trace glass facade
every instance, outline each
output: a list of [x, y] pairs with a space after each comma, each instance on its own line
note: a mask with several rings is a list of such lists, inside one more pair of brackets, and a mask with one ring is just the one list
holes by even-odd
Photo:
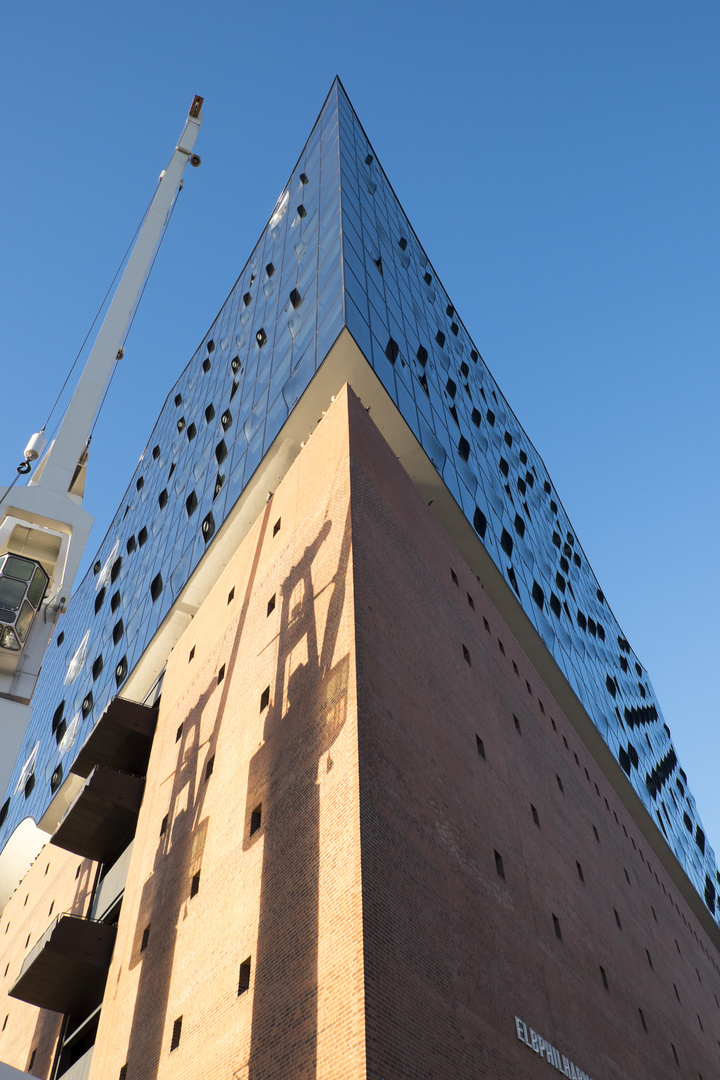
[[[39, 820], [84, 740], [111, 697], [118, 693], [343, 327], [347, 327], [489, 553], [716, 920], [717, 867], [647, 674], [612, 614], [541, 459], [499, 389], [435, 273], [380, 166], [340, 83], [336, 81], [292, 174], [246, 266], [203, 343], [172, 388], [118, 512], [49, 649], [33, 702], [34, 712], [3, 809], [0, 846], [26, 815]], [[20, 782], [22, 766], [33, 754], [35, 783]]]

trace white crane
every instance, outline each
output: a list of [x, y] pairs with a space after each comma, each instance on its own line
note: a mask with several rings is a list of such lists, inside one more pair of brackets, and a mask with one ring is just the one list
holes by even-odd
[[169, 164], [163, 172], [116, 291], [55, 438], [46, 451], [44, 432], [32, 436], [18, 472], [29, 473], [35, 460], [41, 459], [27, 486], [0, 487], [0, 747], [0, 793], [4, 791], [30, 719], [32, 697], [55, 621], [69, 602], [72, 586], [94, 519], [82, 506], [88, 443], [92, 427], [117, 361], [121, 358], [123, 343], [177, 194], [186, 164], [200, 165], [194, 147], [201, 123], [203, 98], [196, 96]]

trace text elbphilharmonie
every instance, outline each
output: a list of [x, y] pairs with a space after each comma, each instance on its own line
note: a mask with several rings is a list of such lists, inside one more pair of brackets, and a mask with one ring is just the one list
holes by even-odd
[[591, 1080], [587, 1073], [571, 1062], [566, 1056], [562, 1054], [551, 1044], [526, 1025], [524, 1021], [516, 1016], [515, 1021], [517, 1037], [536, 1053], [543, 1057], [562, 1074], [572, 1080]]

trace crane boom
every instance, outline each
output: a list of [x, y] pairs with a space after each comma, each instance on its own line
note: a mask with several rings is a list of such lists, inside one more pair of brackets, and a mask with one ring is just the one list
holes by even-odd
[[[30, 702], [56, 619], [67, 603], [93, 520], [82, 504], [88, 438], [116, 363], [178, 191], [186, 163], [201, 164], [194, 148], [202, 119], [202, 97], [195, 97], [170, 163], [163, 172], [116, 291], [55, 438], [42, 457], [27, 486], [0, 487], [0, 737], [4, 761], [11, 766], [31, 716]], [[29, 472], [31, 463], [43, 453], [45, 440], [43, 432], [32, 437], [19, 472]], [[0, 791], [9, 777], [0, 775]]]

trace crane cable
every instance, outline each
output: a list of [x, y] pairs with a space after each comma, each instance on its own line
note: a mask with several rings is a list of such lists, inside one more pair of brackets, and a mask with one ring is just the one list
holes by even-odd
[[90, 444], [96, 425], [103, 407], [118, 365], [124, 354], [124, 347], [135, 319], [152, 271], [180, 194], [183, 189], [183, 184], [181, 180], [165, 222], [151, 262], [146, 275], [139, 295], [127, 327], [123, 336], [113, 368], [91, 428], [86, 447]]
[[[92, 332], [120, 273], [134, 245], [152, 204], [151, 199], [122, 258], [101, 302], [52, 406], [45, 422], [40, 430], [44, 434]], [[102, 409], [119, 361], [124, 351], [124, 346], [133, 323], [151, 272], [153, 268], [183, 185], [181, 181], [166, 220], [151, 263], [143, 283], [142, 288], [125, 333], [101, 402], [91, 428], [86, 447], [90, 444], [96, 423]], [[0, 507], [22, 475], [27, 475], [31, 470], [31, 463], [25, 459], [16, 469], [16, 475], [0, 498]], [[55, 435], [59, 424], [55, 424], [51, 437]]]

